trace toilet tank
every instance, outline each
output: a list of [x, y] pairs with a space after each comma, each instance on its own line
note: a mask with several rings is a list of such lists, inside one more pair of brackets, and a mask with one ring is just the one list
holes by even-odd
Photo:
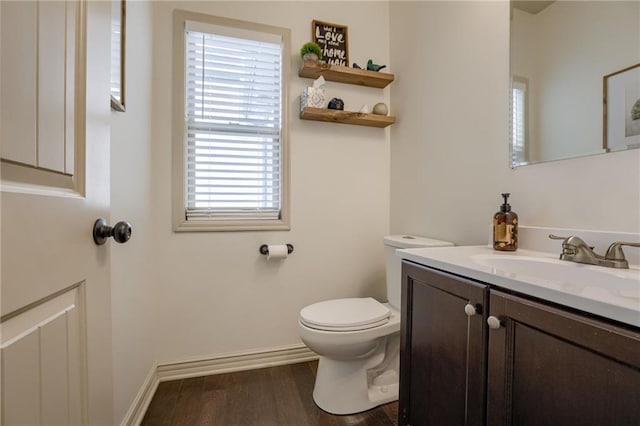
[[396, 249], [434, 247], [451, 246], [455, 245], [450, 242], [437, 240], [424, 237], [408, 235], [392, 235], [384, 238], [384, 244], [386, 268], [386, 285], [388, 302], [397, 309], [400, 310], [401, 300], [401, 258], [395, 254]]

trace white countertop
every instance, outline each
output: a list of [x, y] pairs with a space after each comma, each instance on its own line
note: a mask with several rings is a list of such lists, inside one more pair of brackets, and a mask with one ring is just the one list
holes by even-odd
[[[580, 264], [559, 260], [557, 255], [541, 252], [520, 249], [515, 252], [498, 252], [487, 246], [457, 246], [426, 248], [401, 249], [396, 252], [401, 258], [507, 289], [574, 308], [635, 326], [640, 328], [640, 269], [634, 266], [627, 270]], [[510, 270], [508, 264], [514, 261], [526, 267]]]

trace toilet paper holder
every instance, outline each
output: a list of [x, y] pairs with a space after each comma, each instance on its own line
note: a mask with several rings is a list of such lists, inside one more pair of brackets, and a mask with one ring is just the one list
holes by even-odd
[[[262, 244], [259, 248], [259, 252], [263, 255], [267, 255], [269, 254], [268, 245], [266, 244]], [[289, 254], [291, 254], [294, 250], [294, 248], [292, 244], [286, 243], [288, 255]]]

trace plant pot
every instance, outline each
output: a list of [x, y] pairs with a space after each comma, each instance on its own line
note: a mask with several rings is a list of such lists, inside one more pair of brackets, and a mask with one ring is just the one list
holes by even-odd
[[302, 59], [305, 61], [318, 61], [318, 55], [312, 52], [308, 52], [302, 56]]

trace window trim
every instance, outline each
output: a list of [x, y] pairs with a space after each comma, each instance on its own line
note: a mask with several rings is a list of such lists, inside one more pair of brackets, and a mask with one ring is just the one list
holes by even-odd
[[[288, 139], [289, 107], [288, 88], [290, 79], [291, 57], [291, 30], [284, 28], [175, 9], [173, 16], [173, 88], [172, 175], [173, 230], [178, 232], [290, 230], [289, 173], [289, 149]], [[254, 31], [282, 35], [283, 45], [282, 125], [281, 134], [281, 163], [282, 173], [281, 178], [282, 192], [280, 219], [232, 220], [209, 220], [203, 219], [187, 221], [185, 216], [186, 198], [186, 158], [187, 150], [185, 122], [185, 30], [185, 21], [193, 21]]]

